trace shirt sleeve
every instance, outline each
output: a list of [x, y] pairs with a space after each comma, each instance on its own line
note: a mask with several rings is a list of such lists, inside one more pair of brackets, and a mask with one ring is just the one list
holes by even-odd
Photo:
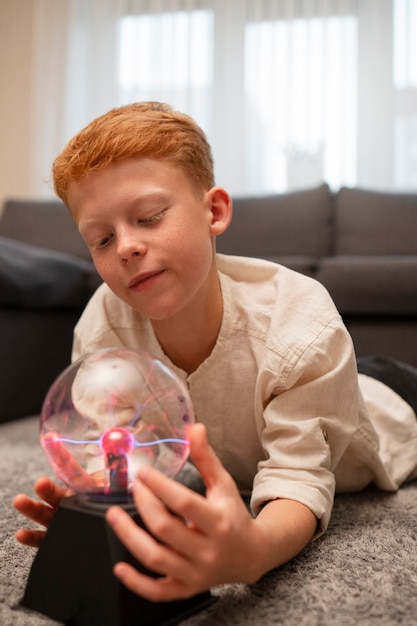
[[258, 392], [264, 407], [262, 417], [261, 438], [266, 457], [259, 465], [255, 478], [251, 504], [255, 514], [269, 500], [280, 498], [296, 500], [306, 505], [320, 521], [318, 535], [326, 530], [331, 514], [335, 490], [334, 470], [347, 448], [357, 427], [360, 401], [355, 357], [351, 338], [340, 319], [334, 318], [304, 348], [293, 361], [285, 378], [278, 381], [276, 374], [279, 360], [272, 350], [268, 352], [266, 366], [260, 374]]

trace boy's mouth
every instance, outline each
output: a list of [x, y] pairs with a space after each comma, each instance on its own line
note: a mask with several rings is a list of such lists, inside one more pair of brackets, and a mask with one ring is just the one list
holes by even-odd
[[133, 278], [128, 284], [128, 288], [135, 291], [139, 291], [154, 283], [162, 274], [163, 270], [160, 271], [143, 273]]

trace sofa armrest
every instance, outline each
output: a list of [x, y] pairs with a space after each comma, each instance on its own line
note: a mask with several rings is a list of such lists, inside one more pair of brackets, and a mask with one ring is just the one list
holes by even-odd
[[0, 353], [2, 357], [2, 366], [0, 370], [0, 422], [8, 421], [39, 412], [46, 393], [55, 378], [70, 363], [73, 329], [86, 303], [101, 281], [92, 262], [72, 255], [44, 249], [0, 237]]
[[69, 254], [45, 249], [0, 237], [0, 307], [55, 308], [60, 308], [81, 310], [101, 281], [92, 262]]

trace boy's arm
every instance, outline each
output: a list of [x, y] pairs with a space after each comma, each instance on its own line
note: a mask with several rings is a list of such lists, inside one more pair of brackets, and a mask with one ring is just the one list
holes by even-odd
[[[318, 520], [308, 507], [294, 500], [278, 499], [266, 504], [256, 519], [256, 523], [260, 524], [269, 539], [270, 547], [266, 552], [264, 560], [264, 573], [292, 559], [306, 547], [316, 533]], [[271, 562], [268, 566], [268, 554]]]
[[160, 578], [150, 578], [124, 562], [116, 564], [114, 571], [121, 581], [134, 592], [151, 600], [160, 601], [188, 597], [219, 584], [234, 582], [253, 583], [265, 573], [296, 556], [314, 536], [317, 524], [316, 517], [307, 507], [296, 501], [280, 499], [268, 502], [255, 520], [250, 516], [231, 477], [208, 445], [204, 428], [199, 424], [193, 428], [191, 440], [191, 455], [202, 476], [207, 489], [205, 498], [149, 468], [144, 468], [134, 488], [135, 503], [142, 518], [152, 535], [138, 527], [127, 513], [118, 507], [111, 507], [106, 517], [116, 533], [132, 554], [149, 569], [160, 574]]

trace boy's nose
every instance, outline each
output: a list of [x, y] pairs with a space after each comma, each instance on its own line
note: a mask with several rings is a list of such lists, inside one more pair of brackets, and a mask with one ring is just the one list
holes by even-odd
[[131, 235], [125, 235], [119, 237], [118, 248], [118, 254], [121, 259], [126, 261], [133, 257], [136, 257], [145, 254], [146, 250], [146, 246], [144, 242], [138, 241], [138, 238]]

